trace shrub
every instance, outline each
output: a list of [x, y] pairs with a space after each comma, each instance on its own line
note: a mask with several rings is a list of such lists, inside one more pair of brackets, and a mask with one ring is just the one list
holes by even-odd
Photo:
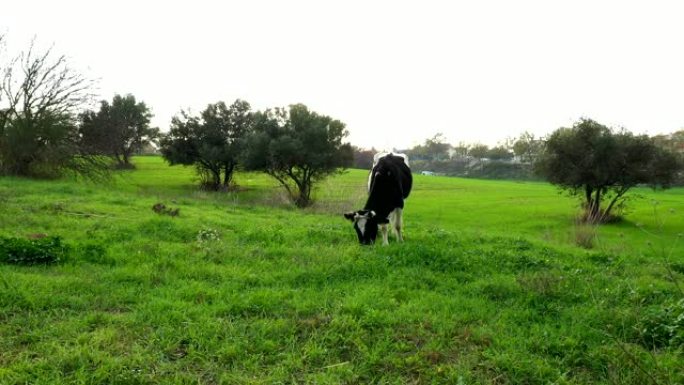
[[638, 326], [639, 331], [643, 344], [648, 347], [662, 347], [669, 346], [676, 347], [684, 345], [684, 298], [675, 303], [672, 303], [666, 306], [650, 309], [645, 315]]
[[60, 237], [53, 236], [36, 239], [32, 239], [0, 237], [0, 262], [10, 264], [27, 265], [56, 263], [64, 259], [69, 248], [63, 244]]

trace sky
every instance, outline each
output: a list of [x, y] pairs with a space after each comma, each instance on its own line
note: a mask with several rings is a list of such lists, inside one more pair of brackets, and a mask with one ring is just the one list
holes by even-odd
[[183, 109], [199, 112], [209, 103], [245, 99], [255, 110], [304, 102], [310, 109], [346, 122], [352, 144], [380, 149], [407, 148], [441, 132], [452, 143], [462, 142], [493, 144], [526, 131], [542, 136], [584, 117], [638, 133], [659, 134], [684, 128], [684, 1], [552, 1], [507, 0], [459, 1], [315, 1], [263, 0], [239, 1], [67, 1], [1, 1], [0, 32], [6, 35], [9, 53], [25, 49], [32, 38], [68, 57], [72, 67], [97, 80], [99, 97], [111, 100], [114, 94], [133, 94], [153, 109], [153, 124], [167, 131], [171, 117]]

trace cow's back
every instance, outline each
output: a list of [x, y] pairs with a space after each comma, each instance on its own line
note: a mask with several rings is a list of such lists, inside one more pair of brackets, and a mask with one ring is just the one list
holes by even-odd
[[398, 156], [390, 153], [379, 158], [371, 171], [371, 175], [369, 189], [369, 197], [366, 205], [366, 209], [377, 211], [382, 218], [386, 218], [392, 210], [404, 207], [404, 201], [409, 195], [412, 188], [412, 176], [411, 171], [407, 164], [407, 156]]

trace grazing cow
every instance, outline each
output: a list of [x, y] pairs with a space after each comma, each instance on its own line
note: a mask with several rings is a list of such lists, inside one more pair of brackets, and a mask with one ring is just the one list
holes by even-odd
[[374, 156], [374, 165], [370, 173], [368, 185], [369, 195], [364, 209], [359, 211], [346, 213], [344, 217], [352, 221], [360, 243], [366, 245], [374, 243], [377, 236], [379, 226], [382, 236], [384, 245], [388, 245], [388, 235], [387, 224], [391, 223], [392, 227], [399, 242], [403, 242], [402, 232], [404, 199], [408, 198], [412, 185], [412, 175], [408, 163], [408, 157], [403, 154], [381, 153]]

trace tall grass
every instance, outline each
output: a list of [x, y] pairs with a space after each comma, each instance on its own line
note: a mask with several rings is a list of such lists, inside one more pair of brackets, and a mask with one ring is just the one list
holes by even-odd
[[[407, 242], [386, 247], [359, 247], [351, 227], [337, 214], [364, 204], [366, 172], [353, 171], [321, 185], [317, 206], [301, 211], [272, 200], [277, 191], [270, 180], [258, 174], [236, 174], [240, 190], [218, 194], [196, 191], [190, 170], [166, 167], [157, 158], [143, 158], [114, 185], [77, 184], [72, 181], [32, 181], [12, 178], [0, 179], [0, 236], [23, 237], [37, 233], [60, 237], [71, 251], [61, 264], [31, 266], [0, 265], [0, 384], [274, 384], [278, 383], [515, 384], [675, 384], [684, 382], [681, 347], [675, 338], [656, 345], [650, 343], [660, 330], [676, 329], [678, 286], [684, 271], [680, 244], [672, 242], [683, 220], [667, 210], [684, 208], [684, 194], [678, 189], [659, 196], [667, 220], [659, 220], [662, 241], [671, 243], [672, 253], [665, 268], [660, 252], [647, 244], [654, 229], [651, 205], [636, 206], [627, 221], [597, 229], [599, 240], [590, 251], [567, 239], [574, 226], [574, 203], [543, 184], [416, 177], [416, 185], [405, 210]], [[156, 202], [180, 209], [178, 216], [160, 215], [151, 209]]]

